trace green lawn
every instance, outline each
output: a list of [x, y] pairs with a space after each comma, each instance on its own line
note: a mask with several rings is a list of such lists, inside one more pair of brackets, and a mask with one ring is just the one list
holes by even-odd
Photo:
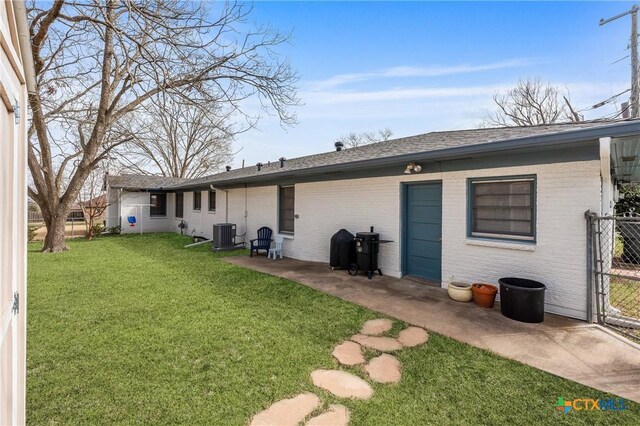
[[[183, 250], [187, 238], [172, 234], [108, 237], [89, 242], [78, 240], [68, 242], [72, 250], [61, 254], [39, 254], [37, 245], [30, 245], [29, 262], [27, 415], [29, 424], [245, 424], [251, 416], [275, 401], [305, 391], [315, 391], [327, 404], [338, 401], [312, 386], [309, 375], [314, 368], [338, 367], [330, 354], [334, 346], [357, 331], [364, 321], [381, 315], [293, 282], [227, 264], [203, 246]], [[432, 333], [428, 345], [399, 352], [404, 369], [402, 381], [396, 385], [374, 385], [375, 395], [370, 401], [339, 401], [350, 408], [353, 425], [492, 424], [640, 424], [640, 406], [628, 402], [630, 409], [623, 412], [572, 412], [565, 415], [553, 409], [556, 398], [604, 398], [608, 395]], [[396, 333], [404, 325], [398, 322], [392, 331]]]

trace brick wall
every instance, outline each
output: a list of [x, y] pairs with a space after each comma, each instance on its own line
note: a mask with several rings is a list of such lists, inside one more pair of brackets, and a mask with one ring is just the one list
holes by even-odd
[[[443, 185], [442, 264], [443, 287], [452, 280], [460, 281], [496, 283], [500, 277], [517, 276], [538, 280], [547, 285], [546, 303], [548, 311], [578, 318], [586, 318], [586, 242], [584, 212], [588, 210], [601, 211], [600, 161], [577, 162], [438, 173], [305, 183], [295, 185], [295, 212], [297, 216], [294, 236], [287, 236], [283, 246], [284, 256], [311, 261], [328, 262], [330, 237], [342, 227], [351, 232], [368, 231], [371, 225], [385, 239], [394, 241], [381, 246], [379, 264], [384, 274], [401, 277], [402, 182], [441, 180]], [[535, 174], [537, 178], [537, 243], [527, 244], [470, 239], [466, 235], [467, 178], [516, 175]], [[237, 224], [238, 235], [247, 232], [246, 240], [254, 238], [259, 227], [268, 226], [278, 232], [278, 186], [259, 187], [230, 189], [228, 193], [229, 212], [227, 221]], [[188, 223], [187, 235], [195, 229], [197, 234], [211, 238], [213, 223], [225, 222], [226, 195], [224, 191], [217, 191], [217, 209], [215, 213], [208, 213], [208, 191], [203, 191], [201, 212], [193, 212], [192, 191], [184, 194], [184, 219]], [[174, 194], [168, 194], [168, 219], [146, 219], [151, 225], [144, 224], [146, 231], [179, 231], [174, 216]], [[122, 204], [148, 202], [148, 194], [141, 193], [132, 199], [123, 197]], [[123, 207], [123, 224], [126, 223], [127, 208]]]

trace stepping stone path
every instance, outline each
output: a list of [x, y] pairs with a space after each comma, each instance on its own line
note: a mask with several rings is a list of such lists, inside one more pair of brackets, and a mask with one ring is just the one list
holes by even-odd
[[370, 336], [360, 334], [356, 334], [349, 339], [369, 348], [378, 350], [384, 352], [389, 352], [399, 350], [403, 348], [399, 341], [395, 339], [390, 337], [386, 337]]
[[306, 426], [347, 426], [349, 422], [350, 418], [350, 414], [349, 410], [345, 407], [337, 404], [333, 404], [329, 406], [328, 411], [313, 418], [309, 420], [306, 424]]
[[398, 336], [398, 341], [405, 347], [412, 347], [417, 346], [423, 344], [427, 342], [429, 337], [427, 332], [423, 329], [418, 327], [408, 327], [400, 332]]
[[373, 389], [367, 382], [357, 376], [347, 372], [338, 370], [316, 370], [311, 373], [312, 381], [315, 386], [325, 389], [336, 396], [344, 398], [369, 399], [373, 394]]
[[333, 356], [337, 359], [340, 364], [350, 366], [364, 363], [365, 359], [362, 353], [361, 346], [357, 343], [349, 341], [345, 341], [336, 347], [332, 353]]
[[364, 368], [372, 380], [379, 383], [395, 383], [400, 381], [401, 377], [401, 362], [395, 357], [388, 354], [384, 354], [372, 359]]
[[[424, 328], [411, 326], [399, 332], [397, 339], [380, 335], [392, 330], [393, 321], [388, 319], [376, 319], [365, 322], [359, 334], [353, 335], [350, 339], [336, 346], [332, 354], [341, 365], [352, 366], [366, 363], [361, 346], [384, 352], [391, 352], [400, 350], [406, 347], [414, 347], [426, 343], [430, 337]], [[251, 419], [250, 426], [290, 426], [298, 425], [313, 412], [321, 406], [321, 399], [313, 393], [302, 393], [292, 398], [279, 401], [257, 414]], [[311, 377], [313, 384], [340, 398], [369, 399], [373, 396], [374, 391], [369, 383], [356, 375], [344, 371], [319, 369], [312, 372]], [[396, 383], [401, 380], [401, 363], [395, 356], [385, 353], [372, 359], [363, 367], [371, 380], [381, 384]], [[326, 411], [310, 419], [305, 425], [312, 426], [347, 426], [350, 419], [350, 411], [342, 405], [332, 404]]]
[[255, 415], [250, 422], [250, 426], [296, 426], [315, 410], [319, 408], [321, 404], [319, 397], [312, 393], [303, 393], [292, 398], [279, 401], [273, 404], [265, 410]]
[[365, 322], [360, 332], [361, 334], [370, 335], [379, 335], [391, 330], [394, 322], [389, 319], [376, 319], [370, 320]]

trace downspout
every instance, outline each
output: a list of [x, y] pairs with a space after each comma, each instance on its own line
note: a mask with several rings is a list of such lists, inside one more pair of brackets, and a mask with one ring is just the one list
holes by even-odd
[[122, 230], [122, 204], [123, 190], [121, 187], [119, 190], [118, 209], [118, 224], [121, 228], [121, 232]]
[[613, 214], [613, 208], [612, 204], [613, 200], [613, 188], [611, 176], [611, 137], [604, 137], [599, 139], [601, 183], [602, 186], [601, 191], [601, 216], [608, 216]]
[[248, 186], [245, 182], [244, 186], [245, 190], [245, 206], [244, 213], [245, 229], [245, 233], [249, 232], [248, 231], [248, 218], [247, 220], [248, 214]]
[[[601, 217], [613, 216], [614, 211], [613, 198], [614, 200], [613, 186], [611, 174], [611, 137], [601, 137], [599, 141], [601, 183]], [[603, 280], [607, 280], [606, 286], [610, 277], [602, 275], [610, 272], [611, 264], [609, 261], [606, 265], [602, 260], [602, 238], [610, 238], [612, 242], [615, 241], [615, 233], [612, 228], [611, 235], [604, 237], [601, 232], [600, 222], [596, 222], [598, 225], [598, 234], [592, 231], [592, 250], [600, 250], [600, 261], [598, 265], [591, 265], [599, 269], [596, 277], [597, 281], [588, 291], [591, 292], [591, 298], [587, 298], [592, 304], [594, 295], [600, 298], [596, 303], [598, 321], [600, 321], [600, 300], [602, 300], [602, 310], [606, 311], [607, 307], [610, 306], [609, 295], [604, 295], [602, 291], [605, 287]], [[593, 313], [591, 307], [587, 307], [587, 312]], [[601, 247], [595, 247], [597, 243]]]
[[229, 195], [228, 194], [228, 190], [220, 188], [215, 187], [212, 185], [210, 185], [210, 189], [214, 191], [221, 191], [225, 193], [225, 223], [227, 223], [229, 222], [228, 217], [228, 209], [229, 211], [228, 204], [228, 199]]
[[36, 94], [37, 90], [32, 52], [27, 22], [27, 12], [23, 1], [13, 2], [13, 7], [16, 13], [16, 24], [18, 35], [21, 54], [25, 76], [26, 87], [29, 94]]

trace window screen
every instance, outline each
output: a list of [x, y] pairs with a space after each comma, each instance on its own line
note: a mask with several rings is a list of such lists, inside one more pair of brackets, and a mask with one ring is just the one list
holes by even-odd
[[284, 187], [280, 187], [279, 192], [279, 231], [293, 233], [294, 231], [294, 217], [295, 195], [295, 190], [294, 186], [288, 186]]
[[471, 235], [484, 236], [482, 235], [532, 240], [535, 232], [535, 210], [534, 195], [535, 181], [532, 176], [527, 178], [486, 180], [472, 180], [470, 185], [471, 219]]
[[166, 193], [150, 193], [150, 216], [166, 216]]
[[176, 193], [175, 196], [175, 217], [179, 218], [183, 218], [184, 202], [184, 194], [182, 193]]
[[201, 210], [201, 193], [200, 191], [196, 191], [195, 193], [194, 191], [193, 204], [193, 210]]
[[209, 191], [208, 204], [208, 210], [211, 211], [215, 211], [216, 209], [216, 191]]

